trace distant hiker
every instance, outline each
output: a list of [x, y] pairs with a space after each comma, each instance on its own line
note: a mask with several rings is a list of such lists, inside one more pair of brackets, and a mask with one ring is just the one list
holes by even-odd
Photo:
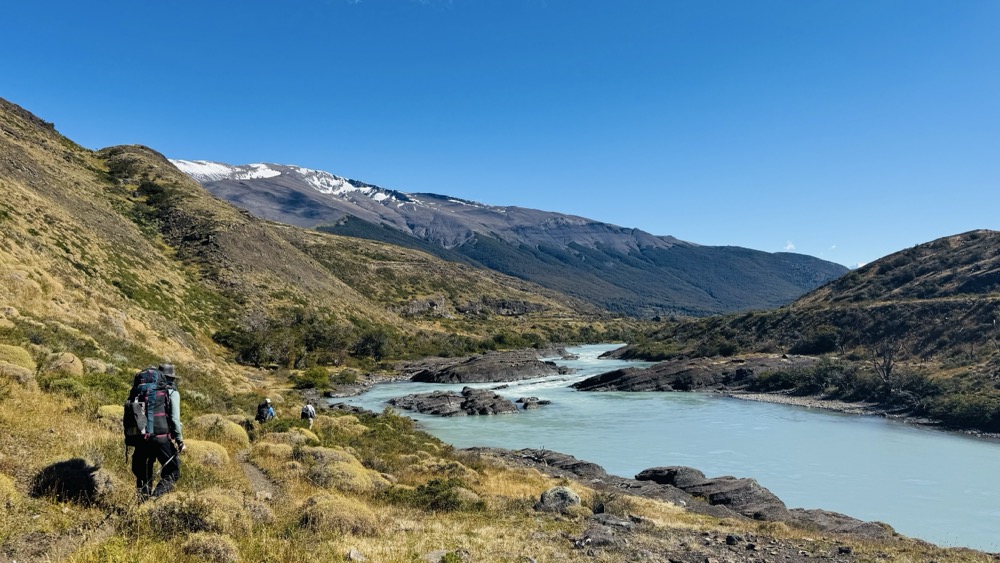
[[[182, 435], [182, 424], [180, 418], [180, 396], [176, 386], [177, 375], [172, 364], [163, 364], [156, 368], [150, 367], [136, 374], [126, 405], [125, 420], [126, 452], [129, 445], [135, 446], [131, 465], [131, 469], [136, 479], [137, 493], [141, 501], [164, 494], [172, 490], [180, 474], [179, 454], [185, 450]], [[156, 460], [161, 464], [160, 479], [153, 489], [154, 467]]]
[[255, 419], [258, 422], [262, 424], [276, 417], [275, 413], [271, 405], [271, 402], [269, 398], [265, 398], [262, 402], [258, 404]]
[[316, 412], [314, 407], [311, 402], [312, 401], [307, 401], [305, 405], [301, 408], [301, 419], [308, 419], [308, 424], [310, 429], [312, 428], [314, 419], [316, 416]]

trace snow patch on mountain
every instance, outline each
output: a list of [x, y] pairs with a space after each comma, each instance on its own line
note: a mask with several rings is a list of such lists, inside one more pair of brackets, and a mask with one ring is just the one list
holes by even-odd
[[271, 168], [265, 164], [251, 164], [243, 166], [233, 166], [222, 163], [200, 160], [192, 161], [171, 159], [170, 162], [183, 172], [200, 182], [225, 180], [230, 179], [238, 180], [270, 178], [281, 175], [280, 171]]

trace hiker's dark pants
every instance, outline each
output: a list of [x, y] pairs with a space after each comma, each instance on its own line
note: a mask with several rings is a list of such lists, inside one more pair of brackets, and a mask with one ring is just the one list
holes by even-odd
[[[148, 440], [137, 446], [132, 459], [131, 469], [136, 478], [136, 486], [140, 495], [144, 497], [162, 495], [173, 489], [175, 483], [180, 476], [180, 461], [175, 446], [168, 437], [159, 437]], [[154, 490], [152, 484], [154, 477], [154, 464], [157, 460], [161, 464], [160, 479]]]

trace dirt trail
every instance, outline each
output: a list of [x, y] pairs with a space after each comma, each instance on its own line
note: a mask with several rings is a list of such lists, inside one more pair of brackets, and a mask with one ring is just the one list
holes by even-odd
[[238, 453], [236, 458], [258, 496], [267, 499], [273, 499], [277, 496], [278, 490], [274, 483], [259, 469], [247, 460], [248, 451], [245, 450]]

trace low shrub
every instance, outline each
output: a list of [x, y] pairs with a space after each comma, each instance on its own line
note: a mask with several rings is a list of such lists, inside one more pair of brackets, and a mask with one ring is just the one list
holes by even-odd
[[467, 487], [465, 483], [459, 479], [450, 478], [446, 479], [434, 479], [415, 488], [401, 487], [393, 487], [384, 494], [388, 501], [429, 511], [438, 511], [481, 510], [485, 508], [485, 503]]

